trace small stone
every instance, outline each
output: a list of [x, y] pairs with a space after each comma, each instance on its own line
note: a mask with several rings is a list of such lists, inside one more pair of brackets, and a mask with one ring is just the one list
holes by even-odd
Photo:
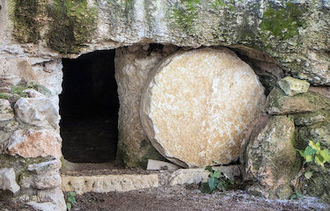
[[11, 155], [18, 155], [25, 158], [35, 157], [42, 156], [40, 157], [52, 156], [59, 159], [62, 155], [61, 150], [61, 139], [58, 134], [51, 130], [43, 129], [41, 130], [30, 129], [26, 130], [19, 130], [15, 131], [11, 138], [10, 143], [8, 147], [8, 150]]
[[20, 185], [19, 187], [16, 181], [16, 177], [15, 172], [13, 168], [3, 168], [1, 169], [0, 170], [0, 189], [4, 190], [8, 190], [14, 193], [18, 192], [20, 189]]
[[293, 96], [299, 94], [307, 92], [309, 88], [310, 84], [306, 81], [290, 77], [286, 77], [284, 78], [278, 82], [278, 83], [280, 87], [285, 93], [285, 94], [289, 96]]
[[60, 118], [58, 111], [50, 99], [46, 98], [20, 98], [16, 103], [14, 107], [17, 115], [23, 122], [34, 125], [39, 126], [47, 126], [49, 125], [54, 128], [58, 128], [58, 126]]
[[147, 171], [148, 170], [176, 170], [180, 168], [180, 167], [174, 164], [167, 162], [161, 161], [150, 159], [148, 159]]
[[13, 109], [11, 108], [10, 103], [9, 101], [4, 99], [0, 99], [0, 121], [7, 121], [13, 119], [14, 115]]

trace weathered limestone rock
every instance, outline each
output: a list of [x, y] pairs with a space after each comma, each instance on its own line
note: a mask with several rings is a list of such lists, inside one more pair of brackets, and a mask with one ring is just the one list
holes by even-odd
[[20, 186], [18, 185], [16, 181], [16, 177], [15, 172], [13, 168], [4, 168], [0, 169], [0, 189], [3, 190], [8, 190], [14, 193], [18, 192], [20, 190]]
[[291, 97], [286, 95], [282, 90], [278, 88], [274, 88], [268, 96], [266, 104], [266, 109], [268, 113], [273, 115], [286, 114], [291, 114], [309, 112], [314, 112], [322, 109], [329, 110], [330, 108], [330, 99], [325, 98], [321, 95], [311, 91]]
[[[180, 169], [174, 172], [169, 180], [169, 185], [173, 186], [176, 185], [193, 184], [197, 184], [202, 182], [206, 182], [208, 181], [208, 177], [210, 172], [204, 169], [198, 168], [200, 169]], [[240, 177], [241, 175], [240, 166], [234, 165], [230, 166], [213, 167], [213, 169], [220, 170], [225, 174], [231, 179], [235, 180], [235, 177]]]
[[70, 191], [74, 191], [78, 194], [82, 194], [86, 192], [99, 192], [99, 193], [115, 191], [123, 192], [132, 190], [136, 190], [146, 188], [151, 188], [158, 187], [159, 183], [157, 174], [141, 175], [133, 175], [121, 174], [119, 175], [105, 175], [83, 176], [74, 176], [62, 175], [62, 190], [66, 192]]
[[278, 83], [280, 87], [285, 93], [285, 94], [289, 96], [293, 96], [298, 94], [307, 92], [309, 88], [310, 84], [308, 82], [294, 78], [290, 77], [286, 77], [279, 81]]
[[51, 130], [42, 129], [42, 130], [29, 129], [27, 130], [19, 130], [15, 131], [11, 138], [10, 143], [8, 147], [9, 154], [13, 155], [17, 155], [21, 156], [25, 158], [42, 156], [43, 157], [48, 156], [52, 156], [59, 159], [62, 155], [61, 150], [61, 140], [58, 134]]
[[57, 208], [56, 210], [63, 211], [61, 210], [65, 211], [66, 209], [66, 204], [64, 198], [64, 196], [60, 187], [59, 187], [57, 188], [56, 188], [48, 190], [38, 190], [37, 195], [40, 199], [41, 201], [45, 202], [49, 202], [54, 204], [58, 207]]
[[59, 121], [60, 119], [58, 111], [50, 99], [46, 98], [20, 98], [16, 103], [14, 107], [15, 108], [15, 112], [20, 119], [26, 123], [27, 123], [38, 126], [48, 126], [48, 125], [54, 128], [54, 129], [58, 128]]
[[0, 121], [6, 121], [11, 120], [14, 116], [14, 114], [13, 109], [12, 109], [8, 100], [0, 99]]
[[261, 111], [265, 100], [264, 90], [257, 77], [249, 66], [237, 57], [233, 52], [226, 49], [207, 49], [180, 52], [166, 59], [159, 68], [154, 71], [144, 92], [141, 104], [141, 118], [144, 129], [155, 148], [164, 156], [178, 165], [191, 167], [196, 166], [205, 166], [215, 161], [224, 164], [238, 159], [240, 143], [248, 126]]
[[40, 203], [33, 201], [31, 201], [27, 203], [28, 205], [32, 206], [35, 210], [40, 211], [64, 211], [67, 209], [60, 209], [60, 207], [59, 207], [55, 204], [48, 202]]
[[125, 165], [130, 167], [143, 166], [147, 166], [147, 160], [152, 159], [161, 160], [163, 158], [154, 148], [149, 142], [141, 124], [139, 112], [141, 97], [143, 89], [146, 85], [149, 73], [159, 62], [171, 53], [175, 51], [178, 48], [171, 46], [165, 46], [164, 48], [160, 46], [145, 45], [143, 46], [133, 46], [126, 48], [121, 48], [116, 51], [115, 61], [116, 67], [115, 75], [118, 86], [118, 94], [120, 103], [119, 116], [119, 135], [117, 157], [119, 160], [123, 161]]
[[248, 189], [251, 193], [261, 195], [268, 198], [277, 198], [277, 197], [285, 199], [289, 198], [292, 194], [292, 188], [290, 187], [291, 181], [299, 172], [301, 165], [301, 159], [294, 147], [294, 131], [295, 129], [293, 121], [289, 118], [285, 116], [274, 116], [269, 122], [261, 131], [259, 135], [249, 142], [245, 151], [245, 172], [246, 170], [245, 180], [255, 180], [256, 184]]
[[46, 96], [39, 92], [33, 89], [25, 89], [27, 90], [23, 90], [22, 93], [26, 94], [29, 98], [46, 98]]
[[32, 164], [28, 165], [27, 170], [34, 173], [38, 175], [45, 174], [47, 172], [51, 172], [58, 171], [61, 167], [61, 161], [57, 159], [56, 159], [54, 160], [53, 160], [36, 164]]

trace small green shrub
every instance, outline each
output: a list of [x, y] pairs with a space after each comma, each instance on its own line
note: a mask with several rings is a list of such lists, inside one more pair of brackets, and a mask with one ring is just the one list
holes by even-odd
[[215, 170], [210, 166], [208, 166], [204, 169], [210, 172], [209, 176], [208, 177], [208, 182], [204, 183], [202, 183], [202, 192], [205, 193], [213, 193], [213, 192], [218, 190], [223, 191], [227, 190], [229, 185], [232, 184], [234, 184], [234, 181], [232, 180], [225, 174], [219, 170]]
[[303, 197], [302, 193], [298, 190], [295, 190], [295, 192], [290, 198], [291, 200], [295, 200], [303, 198]]
[[[317, 165], [322, 167], [323, 169], [325, 163], [330, 163], [330, 154], [328, 149], [321, 149], [320, 143], [319, 142], [315, 143], [312, 141], [310, 141], [308, 146], [304, 149], [306, 150], [299, 150], [300, 155], [304, 158], [305, 161], [304, 164], [307, 163], [313, 162]], [[304, 175], [306, 179], [312, 178], [313, 172], [309, 171], [307, 173], [306, 171]]]
[[72, 205], [76, 205], [77, 204], [75, 196], [76, 196], [76, 193], [74, 191], [70, 191], [68, 194], [67, 202], [66, 205], [68, 210], [70, 211], [72, 207]]

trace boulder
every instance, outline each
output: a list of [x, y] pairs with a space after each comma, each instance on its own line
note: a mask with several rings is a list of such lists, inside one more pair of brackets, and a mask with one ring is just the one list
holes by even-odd
[[290, 77], [286, 77], [284, 78], [278, 82], [278, 83], [280, 87], [285, 93], [285, 94], [289, 96], [293, 96], [299, 94], [304, 93], [308, 91], [310, 85], [307, 81], [301, 80], [294, 78]]
[[251, 180], [256, 182], [248, 189], [250, 193], [260, 195], [269, 198], [278, 198], [287, 199], [292, 195], [293, 191], [291, 187], [291, 181], [299, 172], [301, 165], [301, 159], [294, 147], [294, 135], [295, 129], [293, 121], [289, 117], [283, 116], [276, 116], [271, 118], [267, 125], [263, 128], [257, 136], [249, 142], [245, 150], [245, 180]]
[[267, 112], [272, 115], [280, 115], [291, 114], [311, 112], [315, 112], [323, 109], [330, 110], [330, 99], [327, 98], [317, 93], [310, 91], [298, 95], [292, 96], [287, 96], [281, 89], [276, 87], [270, 93], [267, 98], [266, 107]]
[[14, 155], [18, 155], [25, 158], [32, 158], [36, 157], [41, 156], [41, 157], [52, 156], [59, 159], [62, 155], [61, 150], [61, 139], [59, 135], [51, 130], [43, 129], [41, 130], [29, 129], [27, 130], [19, 130], [15, 131], [11, 138], [10, 143], [8, 147], [9, 154]]
[[250, 67], [236, 56], [232, 51], [223, 48], [217, 49], [206, 48], [197, 50], [179, 52], [169, 57], [152, 73], [141, 100], [141, 119], [143, 127], [149, 139], [157, 150], [165, 157], [175, 163], [184, 167], [205, 166], [215, 161], [224, 165], [238, 159], [241, 141], [248, 126], [263, 109], [265, 98], [263, 86], [259, 83], [258, 78]]
[[54, 129], [58, 128], [60, 117], [57, 109], [49, 98], [20, 98], [16, 103], [14, 107], [15, 108], [15, 112], [17, 115], [19, 119], [26, 123], [38, 126], [49, 126], [54, 128]]
[[8, 190], [14, 193], [18, 192], [20, 190], [20, 186], [18, 185], [16, 181], [16, 177], [15, 172], [13, 168], [1, 168], [0, 171], [0, 189], [3, 190]]

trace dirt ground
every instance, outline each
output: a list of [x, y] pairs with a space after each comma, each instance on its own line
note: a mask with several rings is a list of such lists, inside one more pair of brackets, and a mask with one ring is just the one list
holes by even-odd
[[[173, 187], [164, 187], [135, 191], [125, 192], [121, 193], [117, 192], [103, 193], [87, 193], [76, 196], [77, 203], [72, 207], [71, 211], [174, 211], [178, 210], [183, 211], [210, 211], [214, 210], [227, 211], [322, 211], [330, 211], [330, 204], [326, 204], [318, 203], [315, 198], [305, 197], [297, 201], [291, 200], [268, 200], [258, 197], [252, 196], [243, 191], [238, 190], [212, 194], [204, 194], [199, 191], [197, 186], [175, 186]], [[30, 211], [34, 210], [30, 206], [14, 201], [9, 201], [0, 197], [0, 211]]]
[[187, 187], [181, 186], [176, 186], [174, 187], [163, 187], [137, 191], [133, 191], [122, 193], [115, 192], [109, 193], [87, 193], [76, 197], [77, 204], [71, 209], [75, 211], [131, 211], [142, 211], [146, 210], [159, 211], [173, 211], [177, 210], [202, 211], [216, 210], [227, 211], [295, 211], [330, 210], [330, 205], [318, 203], [316, 199], [304, 197], [304, 199], [297, 201], [292, 200], [288, 201], [272, 200], [267, 200], [262, 198], [251, 196], [243, 191], [229, 191], [221, 193], [209, 194], [204, 194], [200, 192], [196, 186], [191, 186]]

